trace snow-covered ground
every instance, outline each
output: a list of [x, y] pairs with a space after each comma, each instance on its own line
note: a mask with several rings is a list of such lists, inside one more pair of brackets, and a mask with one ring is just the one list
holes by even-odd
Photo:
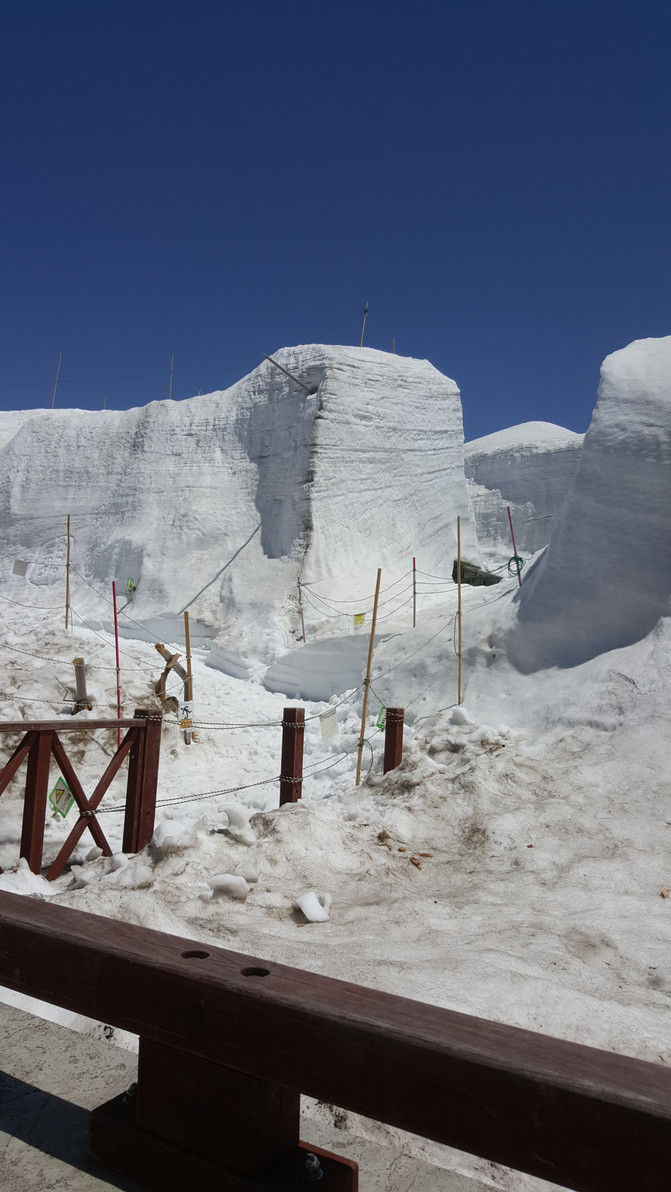
[[[0, 886], [336, 976], [437, 1004], [669, 1065], [671, 902], [671, 808], [668, 797], [669, 660], [671, 339], [638, 342], [604, 362], [599, 401], [569, 494], [547, 548], [522, 575], [490, 588], [463, 588], [463, 704], [457, 707], [456, 590], [450, 578], [458, 514], [471, 554], [478, 550], [466, 510], [457, 391], [426, 364], [350, 349], [325, 371], [329, 377], [360, 367], [357, 382], [336, 392], [309, 488], [313, 540], [328, 545], [319, 556], [289, 534], [275, 558], [256, 536], [253, 562], [231, 549], [246, 538], [265, 463], [232, 447], [224, 419], [214, 432], [212, 408], [227, 395], [112, 415], [114, 451], [103, 457], [99, 434], [87, 441], [109, 504], [126, 483], [127, 541], [142, 556], [141, 590], [121, 615], [123, 710], [156, 705], [153, 687], [162, 665], [153, 643], [164, 638], [181, 653], [180, 600], [204, 587], [216, 566], [218, 524], [230, 578], [193, 615], [195, 736], [186, 746], [174, 714], [164, 720], [156, 836], [144, 855], [121, 856], [123, 777], [103, 800], [100, 819], [116, 856], [105, 859], [85, 837], [70, 870], [52, 884], [17, 862], [22, 786], [16, 778], [0, 801]], [[75, 655], [85, 656], [93, 711], [76, 719], [112, 714], [116, 681], [106, 562], [123, 588], [128, 568], [112, 529], [75, 536], [72, 579], [73, 629], [64, 629], [64, 528], [49, 526], [49, 500], [30, 479], [31, 468], [47, 479], [50, 445], [62, 459], [94, 415], [52, 415], [22, 426], [0, 457], [12, 463], [11, 495], [5, 466], [0, 595], [4, 622], [0, 720], [69, 715]], [[282, 709], [297, 700], [307, 712], [303, 801], [277, 809]], [[140, 467], [132, 448], [142, 419], [166, 430], [160, 446], [173, 452], [169, 482], [160, 493], [132, 488]], [[360, 787], [354, 785], [369, 618], [356, 630], [353, 614], [370, 610], [378, 565], [383, 585]], [[368, 419], [391, 376], [400, 392], [432, 383], [435, 396], [392, 433]], [[547, 1185], [417, 1141], [405, 1145], [507, 1190]], [[115, 732], [67, 735], [76, 770], [91, 785], [115, 749]], [[202, 483], [208, 526], [202, 552], [183, 535], [178, 553], [162, 553], [182, 488], [191, 492], [191, 519], [203, 526], [197, 494]], [[381, 775], [382, 735], [375, 725], [381, 705], [406, 708], [405, 754], [399, 770]], [[324, 385], [319, 353], [344, 350], [300, 348], [279, 356], [309, 387]], [[60, 464], [57, 512], [99, 506], [95, 483], [85, 495]], [[211, 485], [214, 434], [220, 435], [220, 468], [240, 471], [215, 519]], [[259, 423], [272, 412], [275, 377], [253, 373]], [[339, 463], [366, 503], [367, 531], [338, 488]], [[70, 824], [49, 819], [44, 862], [52, 860]], [[301, 623], [293, 584], [303, 577], [307, 644], [294, 642]], [[338, 733], [323, 740], [319, 715], [335, 706]], [[417, 626], [412, 622], [412, 554], [418, 558]], [[43, 558], [25, 574], [11, 574], [14, 557]], [[255, 585], [251, 613], [242, 611], [243, 582]], [[188, 429], [199, 410], [207, 410], [208, 433]], [[393, 524], [381, 495], [391, 484], [395, 493]], [[273, 505], [260, 501], [271, 539]], [[180, 596], [166, 604], [173, 577]], [[236, 642], [227, 652], [226, 625]]]

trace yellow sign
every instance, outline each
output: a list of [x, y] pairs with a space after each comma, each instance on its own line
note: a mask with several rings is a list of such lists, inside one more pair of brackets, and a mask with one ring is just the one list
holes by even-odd
[[354, 614], [354, 628], [357, 629], [361, 628], [364, 625], [365, 615], [363, 612], [358, 614]]

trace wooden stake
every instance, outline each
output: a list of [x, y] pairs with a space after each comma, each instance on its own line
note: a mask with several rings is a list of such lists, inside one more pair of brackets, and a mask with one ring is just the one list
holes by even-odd
[[59, 356], [55, 381], [52, 398], [51, 408], [53, 409], [55, 405], [55, 401], [56, 393], [59, 377], [61, 365], [62, 355], [60, 351]]
[[368, 303], [366, 303], [364, 312], [363, 317], [363, 322], [360, 343], [360, 347], [363, 347], [364, 335], [367, 317], [368, 311]]
[[374, 644], [374, 640], [381, 578], [381, 569], [378, 568], [370, 637], [368, 655], [366, 676], [364, 682], [364, 690], [360, 736], [358, 744], [358, 751], [356, 777], [356, 786], [360, 785], [360, 779], [367, 707]]
[[458, 698], [457, 702], [459, 706], [462, 701], [462, 623], [461, 600], [461, 552], [460, 529], [460, 517], [457, 517], [457, 574], [458, 596], [458, 609], [457, 613], [458, 629]]
[[416, 560], [413, 556], [413, 565], [412, 569], [413, 575], [412, 589], [413, 597], [413, 628], [416, 628]]
[[281, 767], [279, 801], [280, 807], [289, 802], [295, 802], [302, 797], [302, 788], [305, 712], [303, 708], [289, 707], [284, 709], [283, 720]]
[[73, 660], [75, 674], [76, 702], [72, 712], [73, 715], [85, 709], [92, 710], [92, 705], [89, 701], [86, 688], [86, 680], [85, 661], [82, 657], [78, 657]]
[[174, 358], [174, 354], [172, 354], [171, 357], [170, 375], [169, 392], [169, 400], [172, 400], [172, 388], [173, 380]]
[[[187, 676], [184, 688], [185, 702], [191, 707], [193, 698], [193, 684], [191, 660], [190, 634], [189, 617], [188, 611], [184, 612]], [[190, 722], [184, 726], [185, 735], [185, 743], [190, 745], [192, 737], [192, 710], [191, 713], [187, 718]]]
[[396, 354], [395, 342], [395, 338], [393, 336], [392, 339], [392, 350], [393, 354]]
[[66, 585], [65, 608], [65, 628], [68, 629], [68, 625], [70, 618], [70, 549], [71, 545], [70, 540], [70, 526], [71, 518], [69, 513], [67, 516], [67, 545], [66, 568]]

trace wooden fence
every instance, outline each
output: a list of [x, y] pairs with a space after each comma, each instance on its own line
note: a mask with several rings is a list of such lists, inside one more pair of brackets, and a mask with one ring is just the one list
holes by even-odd
[[[668, 1192], [671, 1166], [671, 1070], [660, 1066], [446, 1010], [207, 945], [12, 894], [0, 893], [0, 984], [140, 1035], [137, 1095], [117, 1098], [91, 1114], [91, 1153], [163, 1192], [195, 1186], [201, 1192], [252, 1192], [298, 1187], [305, 1150], [298, 1147], [299, 1092], [581, 1192]], [[350, 1163], [325, 1158], [321, 1192], [354, 1192], [357, 1177]]]
[[[136, 708], [133, 719], [90, 720], [71, 723], [64, 721], [0, 722], [0, 734], [24, 734], [9, 760], [0, 771], [0, 795], [26, 759], [27, 763], [20, 855], [25, 858], [34, 874], [41, 872], [51, 757], [55, 759], [80, 811], [78, 819], [46, 875], [49, 881], [59, 877], [86, 828], [106, 856], [112, 852], [95, 814], [107, 789], [127, 756], [129, 760], [122, 848], [127, 853], [137, 853], [148, 844], [153, 834], [159, 761], [162, 717], [160, 713]], [[86, 795], [58, 734], [96, 730], [126, 728], [126, 734], [90, 797]]]

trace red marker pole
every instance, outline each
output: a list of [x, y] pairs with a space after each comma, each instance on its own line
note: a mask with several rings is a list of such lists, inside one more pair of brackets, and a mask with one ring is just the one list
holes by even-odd
[[515, 540], [511, 511], [510, 507], [508, 505], [507, 510], [514, 553], [516, 560], [518, 584], [521, 588], [521, 572]]
[[[116, 590], [116, 584], [114, 580], [112, 583], [115, 632], [116, 662], [117, 686], [117, 709], [118, 719], [121, 720], [120, 669], [119, 641]], [[121, 744], [121, 730], [119, 726], [117, 731], [118, 749]]]

